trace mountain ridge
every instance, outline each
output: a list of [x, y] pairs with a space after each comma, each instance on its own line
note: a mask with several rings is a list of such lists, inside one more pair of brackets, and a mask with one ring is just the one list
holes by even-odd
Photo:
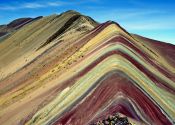
[[[70, 29], [68, 33], [66, 32], [62, 33], [64, 34], [57, 34], [57, 30], [60, 33], [60, 31], [64, 28], [64, 24], [72, 17], [75, 15], [80, 16], [81, 19], [81, 15], [78, 13], [70, 11], [69, 11], [59, 15], [53, 15], [46, 17], [43, 18], [23, 27], [23, 28], [18, 30], [9, 37], [1, 42], [0, 47], [1, 45], [1, 48], [0, 53], [4, 53], [3, 48], [7, 50], [12, 50], [16, 51], [16, 56], [18, 57], [23, 54], [24, 56], [23, 48], [26, 52], [26, 48], [28, 52], [30, 48], [30, 51], [35, 51], [43, 47], [52, 41], [53, 41], [58, 37], [60, 37], [60, 41], [64, 41], [64, 39], [68, 39], [72, 38], [76, 39], [76, 37], [83, 35], [82, 33], [92, 29], [93, 28], [97, 25], [96, 23], [88, 24], [89, 20], [85, 21], [79, 21], [75, 26]], [[7, 63], [9, 63], [9, 58], [12, 60], [14, 58], [15, 60], [15, 56], [10, 57], [4, 57], [2, 55], [1, 60], [6, 63], [6, 60], [8, 61]], [[73, 32], [77, 29], [82, 27], [84, 27], [84, 30], [79, 30], [81, 31]], [[37, 37], [32, 36], [34, 35], [27, 35], [31, 33], [32, 34], [40, 35]], [[46, 34], [42, 34], [43, 30], [45, 30]], [[35, 38], [35, 42], [32, 42], [32, 44], [30, 44], [30, 41], [34, 41]], [[73, 27], [73, 22], [71, 22], [70, 23]], [[16, 40], [16, 42], [12, 42], [14, 41], [15, 38]], [[0, 68], [4, 66], [3, 65], [1, 66], [0, 64]], [[17, 49], [19, 52], [19, 53], [15, 50]], [[73, 35], [75, 33], [78, 35]], [[9, 48], [13, 46], [15, 47], [11, 48]], [[9, 55], [10, 56], [11, 56], [10, 52]], [[27, 44], [24, 43], [28, 42], [27, 43]], [[53, 42], [51, 43], [54, 44]], [[47, 30], [46, 28], [47, 26]]]
[[0, 26], [0, 37], [4, 36], [5, 35], [13, 32], [18, 29], [19, 29], [25, 25], [31, 22], [39, 19], [43, 17], [41, 16], [34, 18], [19, 18], [14, 20], [7, 24], [1, 25]]
[[92, 19], [77, 12], [71, 10], [58, 15], [53, 15], [45, 17], [24, 26], [11, 35], [0, 43], [0, 75], [0, 122], [6, 125], [19, 124], [35, 125], [52, 124], [56, 125], [65, 124], [79, 125], [92, 124], [102, 121], [108, 116], [118, 113], [121, 117], [126, 116], [131, 124], [149, 124], [170, 125], [174, 124], [175, 120], [174, 93], [175, 95], [175, 63], [173, 60], [175, 56], [174, 47], [168, 44], [165, 51], [163, 48], [164, 44], [129, 33], [117, 23], [113, 21], [108, 21], [104, 23], [100, 24]]

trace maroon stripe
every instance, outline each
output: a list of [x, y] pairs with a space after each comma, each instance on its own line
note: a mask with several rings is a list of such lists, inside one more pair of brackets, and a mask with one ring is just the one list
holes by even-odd
[[[162, 125], [172, 125], [169, 121], [157, 106], [140, 90], [136, 87], [135, 87], [131, 81], [126, 78], [122, 77], [121, 75], [117, 73], [109, 77], [100, 83], [97, 83], [101, 85], [88, 97], [82, 102], [84, 103], [79, 104], [74, 108], [68, 112], [66, 113], [59, 119], [55, 123], [55, 125], [62, 124], [69, 124], [69, 123], [73, 125], [84, 125], [84, 124], [89, 122], [95, 115], [98, 111], [102, 111], [104, 105], [105, 107], [106, 103], [112, 99], [116, 94], [120, 92], [131, 99], [132, 100], [136, 102], [136, 105], [140, 107], [141, 109], [142, 116], [146, 117], [147, 120], [151, 123]], [[134, 111], [130, 111], [127, 106], [124, 112], [123, 109], [122, 111], [121, 104], [113, 104], [112, 106], [108, 108], [92, 121], [96, 121], [108, 115], [113, 113], [123, 111], [120, 113], [123, 113], [128, 116], [138, 119], [136, 116], [132, 115]]]

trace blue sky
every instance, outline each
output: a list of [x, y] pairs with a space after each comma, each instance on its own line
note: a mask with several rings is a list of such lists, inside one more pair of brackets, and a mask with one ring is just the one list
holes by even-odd
[[116, 21], [127, 30], [130, 32], [159, 40], [170, 43], [175, 44], [175, 0], [0, 0], [0, 24], [5, 24], [17, 18], [24, 17], [28, 17], [45, 16], [56, 13], [58, 14], [67, 10], [74, 10], [78, 11], [83, 14], [90, 16], [99, 22], [104, 22], [110, 20]]

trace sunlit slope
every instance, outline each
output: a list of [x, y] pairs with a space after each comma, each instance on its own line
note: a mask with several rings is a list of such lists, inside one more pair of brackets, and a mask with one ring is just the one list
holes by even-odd
[[[72, 11], [68, 11], [60, 15], [52, 15], [38, 20], [22, 28], [0, 43], [0, 79], [2, 79], [11, 74], [15, 72], [24, 66], [29, 63], [38, 56], [44, 51], [48, 48], [52, 46], [53, 44], [58, 43], [62, 41], [71, 39], [72, 41], [76, 39], [81, 37], [84, 33], [90, 30], [95, 27], [97, 23], [90, 20], [86, 17], [82, 15], [77, 12]], [[8, 70], [5, 69], [8, 68]]]
[[34, 18], [21, 18], [14, 20], [8, 24], [0, 25], [0, 40], [1, 42], [1, 37], [10, 35], [11, 34], [17, 30], [23, 27], [23, 26], [35, 21], [42, 18], [42, 16]]
[[[107, 22], [98, 26], [94, 29], [90, 31], [97, 24], [86, 17], [81, 17], [70, 26], [61, 36], [56, 33], [56, 37], [49, 37], [49, 39], [54, 38], [54, 41], [41, 40], [52, 34], [49, 29], [52, 25], [46, 28], [44, 25], [39, 28], [37, 37], [33, 37], [32, 43], [25, 42], [24, 47], [20, 50], [16, 49], [9, 51], [11, 40], [3, 42], [0, 46], [8, 54], [2, 54], [1, 59], [6, 59], [9, 64], [2, 64], [2, 71], [6, 73], [0, 83], [0, 122], [5, 125], [20, 124], [34, 125], [61, 124], [83, 125], [93, 123], [104, 118], [108, 115], [118, 112], [128, 117], [131, 123], [144, 124], [166, 125], [173, 124], [175, 116], [175, 71], [174, 64], [164, 57], [159, 49], [154, 49], [154, 46], [145, 40], [131, 35], [117, 24], [113, 22]], [[22, 58], [30, 52], [29, 60], [33, 60], [29, 63], [24, 63]], [[39, 26], [40, 21], [44, 23], [44, 19], [52, 17], [46, 17], [36, 22], [35, 27]], [[22, 57], [17, 60], [12, 57], [20, 57], [13, 52], [20, 52]], [[74, 29], [82, 25], [81, 29]], [[87, 30], [81, 30], [85, 26]], [[83, 22], [81, 25], [76, 22]], [[53, 28], [54, 26], [58, 23], [53, 23]], [[7, 57], [11, 57], [8, 62]], [[25, 44], [29, 43], [30, 47]], [[43, 28], [43, 32], [39, 31]], [[10, 74], [13, 70], [14, 74]]]

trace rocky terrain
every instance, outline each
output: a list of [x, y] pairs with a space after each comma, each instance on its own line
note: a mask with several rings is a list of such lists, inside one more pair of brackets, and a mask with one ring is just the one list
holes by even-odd
[[[169, 44], [147, 38], [134, 34], [128, 32], [117, 23], [112, 21], [108, 21], [104, 23], [100, 24], [88, 16], [83, 15], [78, 12], [70, 10], [58, 15], [57, 14], [33, 19], [29, 18], [22, 18], [14, 21], [7, 25], [0, 26], [0, 94], [0, 123], [3, 125], [67, 125], [104, 124], [113, 123], [125, 125], [135, 124], [138, 125], [170, 125], [175, 124], [175, 47], [174, 45]], [[120, 113], [120, 117], [114, 114]], [[4, 34], [9, 35], [4, 38]]]

